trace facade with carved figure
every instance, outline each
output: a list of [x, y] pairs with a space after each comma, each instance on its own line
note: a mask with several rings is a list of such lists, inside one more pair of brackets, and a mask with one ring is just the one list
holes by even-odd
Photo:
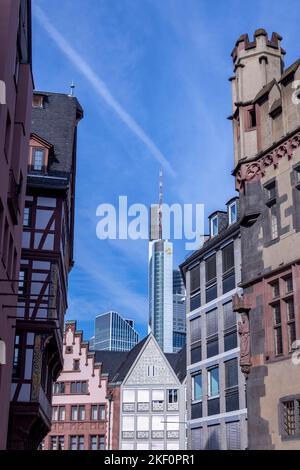
[[187, 402], [188, 448], [194, 450], [242, 450], [247, 448], [247, 413], [245, 391], [245, 379], [239, 367], [240, 352], [244, 362], [248, 360], [246, 355], [247, 343], [246, 326], [243, 318], [233, 310], [234, 298], [242, 291], [239, 285], [241, 278], [241, 247], [239, 217], [239, 201], [236, 197], [227, 202], [227, 211], [217, 211], [209, 216], [210, 233], [202, 247], [187, 258], [180, 266], [186, 286], [187, 358]]
[[0, 155], [0, 395], [1, 399], [0, 414], [0, 449], [6, 449], [9, 413], [10, 391], [14, 347], [17, 295], [17, 282], [20, 264], [22, 233], [22, 217], [24, 205], [27, 169], [28, 147], [30, 134], [32, 93], [33, 86], [32, 69], [31, 24], [31, 0], [15, 0], [13, 1], [1, 1], [0, 10]]
[[184, 450], [186, 446], [186, 388], [185, 384], [186, 368], [186, 351], [184, 347], [179, 353], [163, 353], [152, 333], [145, 337], [128, 355], [113, 380], [121, 382], [120, 419], [120, 450]]
[[118, 386], [109, 387], [110, 369], [106, 369], [106, 361], [97, 363], [95, 351], [90, 353], [88, 343], [84, 341], [82, 331], [76, 331], [76, 322], [71, 321], [66, 324], [63, 349], [64, 369], [53, 386], [52, 409], [52, 425], [50, 433], [45, 438], [43, 445], [44, 450], [101, 450], [118, 449], [119, 431], [119, 397], [120, 391]]
[[270, 38], [264, 28], [255, 31], [253, 41], [245, 34], [239, 38], [232, 53], [234, 72], [232, 79], [232, 116], [234, 136], [236, 186], [240, 196], [242, 271], [241, 283], [244, 293], [243, 297], [235, 298], [235, 308], [244, 318], [241, 330], [243, 341], [241, 365], [247, 379], [247, 391], [249, 442], [249, 449], [300, 449], [300, 378], [298, 361], [292, 360], [300, 345], [296, 341], [300, 339], [300, 95], [299, 85], [300, 75], [300, 60], [284, 68], [284, 51], [281, 46], [281, 36], [274, 32]]
[[67, 306], [68, 275], [73, 265], [74, 209], [76, 163], [77, 125], [83, 116], [82, 108], [75, 97], [61, 94], [34, 92], [32, 106], [32, 130], [28, 161], [28, 171], [26, 197], [23, 218], [23, 234], [21, 263], [18, 287], [18, 301], [11, 395], [9, 437], [8, 448], [35, 449], [51, 427], [51, 396], [52, 386], [63, 366], [63, 338], [64, 318]]

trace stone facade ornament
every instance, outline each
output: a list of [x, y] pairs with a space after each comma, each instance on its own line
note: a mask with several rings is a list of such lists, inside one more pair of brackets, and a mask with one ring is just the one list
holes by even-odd
[[242, 163], [239, 169], [236, 173], [236, 189], [239, 190], [243, 187], [242, 186], [245, 181], [258, 180], [265, 175], [265, 171], [267, 167], [273, 165], [274, 169], [278, 168], [278, 163], [280, 159], [286, 157], [290, 160], [293, 156], [295, 150], [300, 147], [300, 131], [293, 136], [286, 140], [286, 141], [275, 148], [270, 152], [268, 152], [257, 160], [252, 162], [246, 163], [248, 162]]
[[250, 331], [249, 312], [252, 308], [245, 298], [235, 294], [232, 301], [233, 311], [241, 314], [241, 319], [238, 323], [238, 331], [240, 338], [240, 364], [242, 372], [247, 376], [250, 372], [251, 366], [250, 343]]

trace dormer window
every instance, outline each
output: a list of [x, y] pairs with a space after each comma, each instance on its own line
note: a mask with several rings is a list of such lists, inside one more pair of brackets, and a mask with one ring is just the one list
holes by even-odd
[[39, 148], [34, 148], [32, 152], [32, 169], [35, 171], [40, 171], [40, 173], [43, 169], [44, 163], [44, 150]]
[[217, 235], [218, 233], [218, 217], [217, 215], [215, 216], [211, 219], [211, 236], [213, 237]]
[[257, 125], [257, 121], [255, 105], [253, 105], [248, 107], [247, 107], [245, 113], [246, 111], [245, 120], [245, 130], [247, 131], [255, 129]]
[[32, 106], [34, 108], [43, 108], [43, 101], [44, 97], [41, 95], [33, 95]]
[[237, 205], [236, 201], [235, 201], [230, 204], [228, 209], [229, 225], [230, 225], [236, 222], [237, 220]]

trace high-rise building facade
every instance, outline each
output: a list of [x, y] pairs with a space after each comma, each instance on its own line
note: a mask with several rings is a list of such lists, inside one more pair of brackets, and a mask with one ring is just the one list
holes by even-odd
[[152, 205], [150, 212], [150, 230], [149, 253], [149, 329], [154, 335], [161, 349], [166, 353], [173, 353], [173, 243], [163, 239], [163, 228], [162, 213], [163, 209], [162, 198], [162, 172], [160, 172], [160, 203], [157, 205]]
[[18, 305], [15, 335], [9, 429], [8, 447], [12, 449], [36, 449], [51, 427], [51, 396], [52, 386], [63, 366], [63, 340], [64, 318], [67, 307], [68, 275], [73, 265], [74, 214], [77, 137], [77, 126], [83, 115], [83, 110], [75, 97], [57, 93], [35, 92], [32, 101], [32, 122], [28, 161], [28, 171], [25, 206], [23, 214], [23, 233], [21, 263], [18, 286]]
[[242, 276], [243, 298], [236, 298], [234, 308], [243, 315], [243, 325], [241, 333], [241, 367], [247, 378], [247, 394], [249, 434], [249, 449], [300, 449], [300, 378], [298, 361], [292, 358], [299, 348], [300, 328], [300, 103], [299, 95], [300, 59], [285, 69], [283, 61], [285, 53], [281, 46], [281, 36], [274, 32], [270, 38], [264, 29], [255, 30], [253, 41], [245, 34], [239, 38], [232, 53], [234, 72], [232, 79], [233, 107], [232, 117], [234, 133], [235, 169], [236, 186], [240, 195], [240, 206], [242, 261]]
[[188, 447], [194, 450], [219, 449], [230, 450], [247, 448], [247, 415], [245, 389], [245, 378], [239, 367], [240, 344], [238, 332], [240, 328], [239, 317], [233, 310], [232, 300], [234, 295], [242, 291], [238, 286], [241, 280], [241, 252], [240, 229], [238, 218], [238, 199], [234, 198], [227, 203], [227, 212], [217, 211], [209, 217], [210, 234], [203, 246], [191, 255], [180, 265], [186, 284], [187, 300], [186, 304], [187, 324], [187, 401]]
[[100, 315], [95, 318], [95, 335], [91, 338], [90, 343], [91, 347], [95, 350], [126, 351], [131, 350], [138, 342], [138, 334], [134, 327], [134, 321], [123, 318], [120, 314], [114, 311], [110, 311]]
[[186, 325], [185, 302], [185, 288], [181, 273], [179, 269], [175, 269], [177, 270], [173, 270], [173, 352], [177, 352], [186, 345]]
[[17, 291], [17, 281], [19, 274], [22, 237], [22, 224], [27, 172], [28, 150], [30, 134], [32, 94], [33, 85], [31, 61], [31, 0], [7, 0], [1, 2], [0, 9], [0, 395], [1, 399], [0, 414], [0, 449], [6, 448], [13, 358], [16, 315]]

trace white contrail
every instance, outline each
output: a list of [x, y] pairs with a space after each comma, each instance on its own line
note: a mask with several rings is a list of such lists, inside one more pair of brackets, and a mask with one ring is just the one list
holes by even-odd
[[146, 146], [150, 151], [153, 157], [174, 177], [175, 173], [171, 165], [157, 147], [140, 126], [127, 112], [112, 95], [105, 84], [96, 74], [86, 61], [82, 58], [49, 21], [42, 9], [36, 5], [33, 10], [34, 15], [49, 35], [60, 49], [81, 72], [95, 89], [100, 97], [113, 109], [118, 116], [127, 126]]

